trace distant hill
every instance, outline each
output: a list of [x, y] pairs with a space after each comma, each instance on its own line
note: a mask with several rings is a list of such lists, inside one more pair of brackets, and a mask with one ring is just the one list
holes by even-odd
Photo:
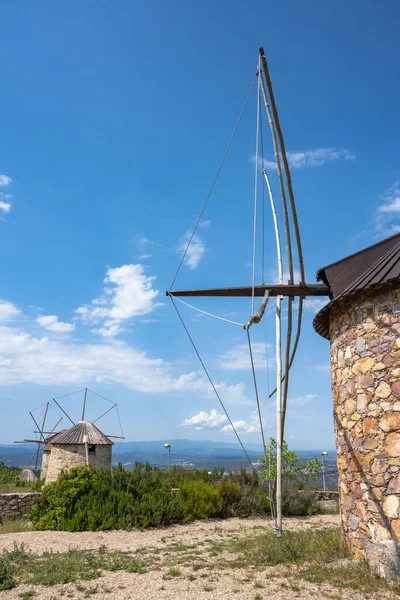
[[[132, 468], [135, 462], [148, 462], [154, 466], [166, 467], [168, 463], [168, 453], [164, 446], [167, 441], [171, 446], [171, 464], [179, 464], [188, 468], [198, 468], [210, 470], [217, 466], [223, 467], [228, 471], [235, 470], [241, 467], [249, 467], [248, 462], [239, 444], [226, 442], [200, 441], [181, 439], [162, 439], [164, 440], [115, 443], [114, 447], [113, 464], [120, 462], [127, 468]], [[8, 466], [24, 466], [28, 461], [34, 452], [35, 448], [33, 444], [20, 444], [16, 445], [0, 445], [0, 460], [4, 461]], [[263, 452], [261, 445], [251, 444], [246, 444], [246, 449], [251, 460], [256, 463]], [[320, 450], [297, 451], [307, 459], [314, 456], [320, 456]], [[335, 467], [335, 454], [332, 450], [329, 454], [326, 465], [330, 471]]]

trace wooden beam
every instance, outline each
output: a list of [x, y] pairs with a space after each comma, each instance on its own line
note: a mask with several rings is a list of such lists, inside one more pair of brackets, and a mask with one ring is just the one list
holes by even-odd
[[[319, 284], [292, 285], [271, 285], [267, 284], [263, 285], [255, 286], [253, 294], [257, 297], [264, 297], [265, 291], [269, 291], [270, 296], [287, 296], [292, 297], [299, 296], [303, 297], [314, 296], [330, 296], [330, 288], [324, 284]], [[166, 291], [166, 295], [186, 297], [188, 296], [209, 297], [251, 297], [253, 290], [252, 286], [243, 286], [241, 287], [218, 288], [170, 291]]]

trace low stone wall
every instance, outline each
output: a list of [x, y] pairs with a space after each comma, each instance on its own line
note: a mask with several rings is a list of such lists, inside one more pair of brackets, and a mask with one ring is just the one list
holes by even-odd
[[339, 502], [339, 492], [337, 491], [322, 491], [320, 490], [316, 492], [316, 497], [317, 501], [324, 501], [335, 500], [333, 501]]
[[33, 493], [6, 493], [0, 494], [0, 521], [6, 518], [23, 517], [27, 515], [41, 494], [31, 492]]

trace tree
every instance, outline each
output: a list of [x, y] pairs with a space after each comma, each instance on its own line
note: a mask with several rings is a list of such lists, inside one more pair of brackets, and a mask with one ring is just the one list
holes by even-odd
[[[291, 483], [302, 484], [316, 479], [320, 470], [322, 469], [322, 461], [316, 457], [304, 461], [296, 452], [289, 450], [287, 442], [283, 440], [282, 447], [282, 478], [286, 481]], [[274, 481], [276, 472], [276, 454], [277, 446], [275, 438], [271, 438], [266, 450], [266, 456], [259, 459], [263, 466], [261, 473], [264, 481]]]

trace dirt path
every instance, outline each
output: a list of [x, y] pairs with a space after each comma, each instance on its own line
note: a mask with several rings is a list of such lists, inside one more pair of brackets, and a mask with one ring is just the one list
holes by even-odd
[[[26, 548], [36, 554], [41, 554], [46, 551], [65, 552], [71, 549], [85, 550], [90, 549], [97, 549], [104, 544], [109, 550], [119, 550], [125, 552], [133, 552], [144, 546], [163, 547], [163, 538], [170, 540], [175, 538], [187, 542], [197, 541], [202, 538], [207, 537], [218, 539], [220, 531], [225, 535], [246, 536], [256, 528], [260, 530], [271, 529], [272, 524], [270, 519], [263, 518], [235, 519], [198, 521], [187, 525], [176, 525], [161, 529], [148, 529], [144, 531], [127, 531], [119, 530], [99, 532], [82, 532], [76, 533], [53, 531], [40, 531], [5, 534], [0, 535], [0, 553], [3, 549], [12, 550], [15, 541], [19, 544], [23, 543]], [[308, 528], [339, 525], [339, 515], [318, 515], [308, 518], [294, 518], [285, 520], [284, 526], [291, 529]]]
[[[226, 520], [199, 521], [191, 524], [144, 531], [120, 531], [75, 533], [59, 532], [29, 532], [0, 535], [0, 550], [11, 550], [15, 543], [24, 545], [35, 554], [40, 554], [48, 550], [63, 553], [70, 549], [91, 550], [104, 546], [111, 551], [117, 550], [152, 560], [152, 566], [143, 574], [129, 573], [125, 571], [104, 572], [101, 578], [48, 587], [22, 584], [12, 590], [0, 592], [0, 600], [17, 600], [24, 598], [23, 593], [33, 591], [32, 600], [82, 600], [89, 598], [96, 600], [263, 600], [271, 599], [299, 600], [365, 600], [366, 595], [356, 590], [335, 588], [325, 583], [318, 585], [296, 577], [296, 567], [285, 565], [258, 570], [251, 566], [239, 568], [233, 564], [224, 564], [224, 554], [212, 555], [209, 551], [211, 545], [245, 537], [250, 537], [271, 529], [271, 522], [265, 519], [230, 519]], [[292, 530], [305, 529], [318, 529], [339, 525], [339, 517], [335, 515], [321, 515], [309, 518], [285, 519], [285, 527]], [[169, 557], [173, 562], [164, 561], [166, 549], [175, 546], [193, 548], [186, 553], [170, 552]], [[392, 593], [368, 592], [368, 599], [379, 600], [393, 598]]]

